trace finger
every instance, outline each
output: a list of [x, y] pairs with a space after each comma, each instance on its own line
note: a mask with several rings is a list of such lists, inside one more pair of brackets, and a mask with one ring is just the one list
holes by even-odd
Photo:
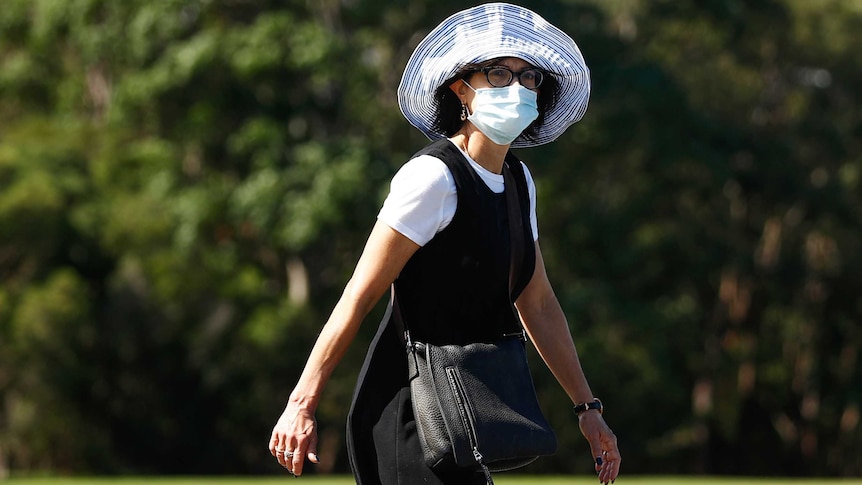
[[304, 451], [298, 447], [294, 450], [294, 454], [291, 458], [291, 467], [290, 469], [291, 473], [298, 477], [302, 474], [302, 471], [304, 463], [304, 459], [305, 455]]
[[292, 447], [287, 444], [287, 439], [286, 438], [279, 441], [278, 446], [276, 452], [276, 457], [280, 465], [285, 468], [289, 469], [291, 460], [290, 454]]
[[619, 464], [616, 462], [606, 461], [603, 469], [599, 476], [599, 481], [603, 483], [613, 483], [617, 477], [619, 473]]
[[615, 440], [611, 440], [605, 443], [607, 449], [603, 451], [604, 463], [602, 469], [599, 473], [599, 480], [604, 483], [613, 482], [618, 476], [620, 469], [621, 457]]
[[289, 459], [284, 445], [282, 443], [281, 448], [277, 450], [277, 454], [276, 456], [279, 464], [283, 467], [288, 468], [289, 464]]
[[284, 458], [285, 446], [284, 441], [278, 437], [274, 437], [270, 448], [273, 455], [281, 466], [284, 466]]
[[599, 482], [603, 483], [607, 483], [611, 481], [610, 474], [611, 476], [611, 471], [614, 467], [613, 462], [607, 459], [607, 455], [603, 453], [603, 458], [601, 457], [596, 461], [601, 463], [600, 469], [598, 471], [598, 476]]
[[318, 441], [316, 433], [312, 436], [306, 455], [311, 463], [319, 464], [319, 459], [317, 455], [317, 449]]
[[609, 478], [613, 483], [619, 475], [621, 468], [621, 459], [618, 455], [617, 458], [612, 462], [613, 466], [609, 473]]
[[275, 457], [278, 443], [278, 438], [275, 432], [273, 432], [269, 444], [269, 449], [272, 455]]
[[604, 458], [602, 454], [602, 449], [600, 441], [597, 439], [589, 440], [590, 447], [592, 456], [594, 460], [595, 470], [598, 474], [601, 469], [604, 462]]

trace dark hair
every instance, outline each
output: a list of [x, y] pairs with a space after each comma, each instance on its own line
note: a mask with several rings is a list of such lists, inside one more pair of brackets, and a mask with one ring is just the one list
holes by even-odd
[[[477, 63], [472, 63], [462, 66], [455, 75], [446, 81], [435, 91], [434, 96], [437, 114], [433, 128], [435, 132], [441, 133], [450, 138], [462, 127], [464, 122], [460, 118], [462, 108], [460, 99], [449, 87], [453, 82], [466, 79], [474, 73], [485, 67], [499, 65], [500, 58]], [[530, 140], [537, 136], [538, 130], [544, 122], [546, 113], [552, 109], [558, 101], [560, 86], [553, 72], [542, 71], [546, 74], [538, 92], [537, 104], [539, 113], [537, 119], [527, 127], [520, 137]]]

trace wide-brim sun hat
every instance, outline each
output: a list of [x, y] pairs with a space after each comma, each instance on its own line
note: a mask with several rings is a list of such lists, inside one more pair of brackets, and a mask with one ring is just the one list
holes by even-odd
[[418, 45], [408, 61], [398, 88], [398, 100], [401, 111], [407, 120], [432, 140], [445, 137], [435, 126], [439, 111], [435, 94], [438, 88], [467, 65], [504, 57], [519, 58], [552, 74], [560, 86], [557, 102], [545, 113], [544, 121], [531, 138], [520, 136], [510, 145], [515, 148], [541, 145], [557, 139], [567, 128], [581, 119], [587, 108], [590, 90], [589, 70], [578, 47], [571, 37], [531, 10], [520, 6], [504, 3], [488, 3], [461, 11], [447, 18], [429, 33]]

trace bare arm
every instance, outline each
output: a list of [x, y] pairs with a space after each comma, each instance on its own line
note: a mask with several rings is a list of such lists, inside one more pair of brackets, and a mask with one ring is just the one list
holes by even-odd
[[[525, 329], [538, 352], [574, 404], [593, 400], [593, 395], [583, 371], [565, 316], [547, 277], [541, 252], [537, 241], [536, 246], [536, 268], [531, 281], [519, 297], [516, 304]], [[599, 476], [599, 481], [605, 483], [615, 480], [619, 472], [620, 456], [615, 437], [598, 411], [586, 411], [578, 420], [582, 432], [589, 442]]]
[[[274, 427], [269, 445], [271, 453], [294, 475], [301, 475], [305, 456], [316, 463], [317, 434], [314, 416], [323, 388], [353, 340], [362, 321], [384, 293], [419, 246], [379, 220], [374, 227], [352, 276], [327, 322], [324, 326], [313, 348], [298, 382], [290, 396], [284, 412]], [[295, 453], [292, 457], [281, 454], [278, 450]]]

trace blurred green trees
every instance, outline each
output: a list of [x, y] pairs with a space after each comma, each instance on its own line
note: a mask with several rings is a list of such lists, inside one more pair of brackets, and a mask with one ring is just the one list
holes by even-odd
[[[313, 341], [357, 260], [393, 172], [426, 141], [399, 114], [394, 91], [412, 48], [432, 26], [464, 5], [453, 1], [376, 2], [227, 0], [2, 0], [0, 14], [0, 468], [78, 473], [266, 473], [280, 470], [265, 450], [270, 432]], [[862, 169], [862, 116], [860, 112], [862, 3], [842, 0], [586, 1], [557, 0], [525, 3], [573, 35], [592, 69], [593, 89], [588, 116], [554, 144], [521, 151], [539, 184], [541, 241], [552, 280], [567, 313], [594, 390], [606, 402], [608, 420], [620, 438], [626, 472], [860, 475], [862, 382], [860, 173]], [[318, 412], [322, 430], [322, 471], [347, 471], [342, 429], [356, 374], [385, 302], [380, 303], [334, 377]], [[563, 445], [560, 452], [528, 470], [585, 473], [591, 464], [564, 395], [536, 361], [538, 389]]]

